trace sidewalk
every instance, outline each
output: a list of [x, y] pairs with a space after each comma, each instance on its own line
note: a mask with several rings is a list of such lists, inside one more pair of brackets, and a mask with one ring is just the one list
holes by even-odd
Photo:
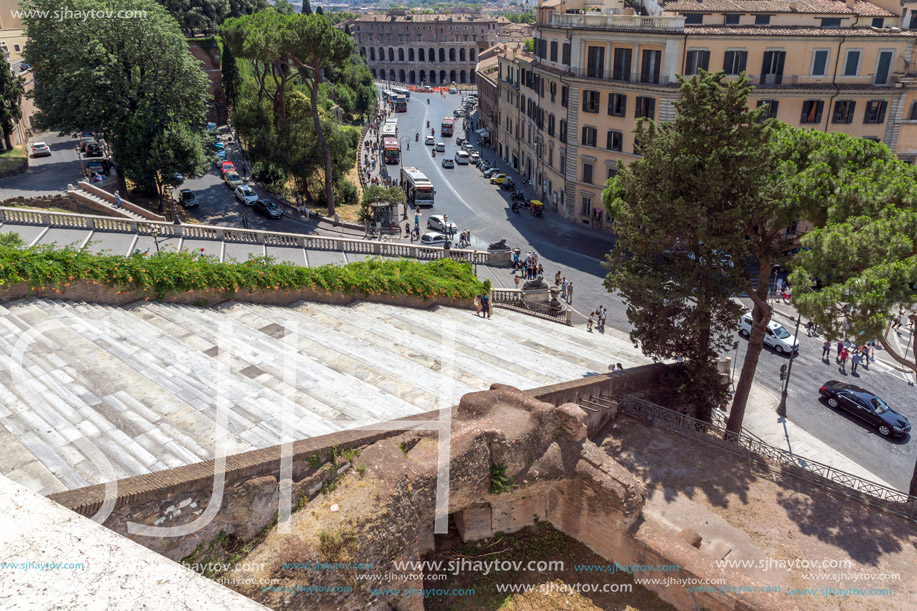
[[791, 421], [779, 416], [776, 411], [780, 397], [758, 384], [753, 384], [747, 405], [743, 423], [744, 428], [768, 444], [787, 451], [802, 458], [825, 464], [859, 477], [893, 489], [895, 488], [829, 445], [815, 437]]

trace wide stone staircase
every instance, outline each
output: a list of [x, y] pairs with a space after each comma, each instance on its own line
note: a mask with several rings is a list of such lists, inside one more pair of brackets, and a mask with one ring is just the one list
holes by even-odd
[[[605, 372], [612, 362], [631, 367], [647, 361], [629, 342], [503, 310], [490, 319], [477, 318], [473, 312], [444, 307], [422, 310], [367, 303], [338, 306], [309, 303], [284, 308], [236, 303], [213, 309], [144, 302], [125, 307], [31, 299], [0, 305], [0, 470], [12, 479], [44, 494], [197, 462], [214, 457], [218, 439], [226, 455], [454, 405], [467, 392], [485, 389], [495, 381], [527, 389]], [[217, 432], [219, 406], [226, 407], [226, 427]]]

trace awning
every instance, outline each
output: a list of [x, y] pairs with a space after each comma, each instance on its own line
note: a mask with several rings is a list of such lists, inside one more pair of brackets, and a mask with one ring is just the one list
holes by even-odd
[[475, 133], [482, 137], [482, 138], [489, 137], [489, 130], [487, 129], [480, 129], [475, 132]]

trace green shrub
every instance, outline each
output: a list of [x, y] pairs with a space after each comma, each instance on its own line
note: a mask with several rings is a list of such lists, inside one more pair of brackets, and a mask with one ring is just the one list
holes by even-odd
[[310, 289], [333, 294], [400, 295], [421, 297], [472, 298], [483, 288], [469, 264], [448, 259], [430, 261], [370, 259], [341, 266], [329, 265], [314, 268], [302, 267], [265, 257], [252, 258], [244, 262], [221, 262], [214, 257], [199, 257], [187, 252], [164, 251], [154, 255], [97, 255], [77, 249], [46, 246], [22, 248], [0, 244], [0, 287], [27, 281], [33, 290], [46, 289], [62, 290], [73, 282], [83, 280], [124, 291], [143, 290], [155, 298], [194, 291], [215, 290], [228, 298], [240, 290], [289, 290]]

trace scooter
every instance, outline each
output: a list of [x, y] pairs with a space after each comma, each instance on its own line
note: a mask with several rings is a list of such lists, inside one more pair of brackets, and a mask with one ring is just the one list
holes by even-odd
[[518, 214], [520, 212], [521, 204], [520, 202], [514, 202], [511, 207], [511, 208], [513, 212]]
[[432, 157], [436, 158], [436, 151], [434, 148], [432, 151]]
[[415, 141], [419, 141], [419, 133], [416, 133], [415, 136]]

